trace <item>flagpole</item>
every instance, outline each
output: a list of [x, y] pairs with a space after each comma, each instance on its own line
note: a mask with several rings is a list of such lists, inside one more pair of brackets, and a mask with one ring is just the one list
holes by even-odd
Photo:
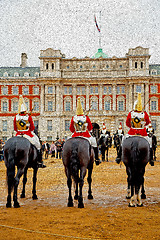
[[[101, 30], [99, 33], [99, 48], [101, 48]], [[99, 15], [100, 17], [100, 30], [101, 28], [101, 10]]]

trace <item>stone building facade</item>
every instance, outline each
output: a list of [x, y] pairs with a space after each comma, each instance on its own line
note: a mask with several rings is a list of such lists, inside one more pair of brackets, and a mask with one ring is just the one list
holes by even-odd
[[18, 109], [18, 100], [20, 93], [24, 97], [28, 110], [32, 114], [35, 124], [38, 126], [41, 139], [51, 141], [57, 138], [67, 138], [70, 134], [69, 128], [71, 117], [75, 114], [77, 98], [80, 97], [85, 112], [91, 119], [92, 123], [97, 123], [101, 129], [103, 122], [112, 135], [117, 129], [121, 121], [126, 133], [128, 129], [125, 125], [126, 118], [129, 111], [133, 109], [134, 102], [137, 98], [138, 92], [141, 92], [144, 109], [149, 113], [156, 134], [160, 141], [160, 65], [153, 65], [149, 64], [150, 57], [148, 48], [137, 47], [134, 49], [130, 49], [124, 57], [118, 58], [114, 56], [110, 58], [100, 49], [92, 58], [86, 57], [80, 59], [75, 57], [70, 59], [66, 58], [60, 51], [49, 48], [40, 52], [40, 67], [27, 67], [27, 56], [24, 52], [21, 57], [21, 63], [20, 67], [0, 67], [0, 138], [6, 140], [15, 134], [13, 130], [13, 119]]

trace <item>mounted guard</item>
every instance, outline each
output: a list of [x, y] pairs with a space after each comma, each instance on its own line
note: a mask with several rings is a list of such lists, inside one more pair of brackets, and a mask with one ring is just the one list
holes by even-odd
[[[124, 137], [127, 138], [133, 136], [138, 136], [143, 137], [149, 142], [150, 148], [150, 158], [149, 162], [151, 166], [154, 166], [153, 156], [152, 143], [152, 139], [148, 137], [146, 126], [151, 122], [147, 113], [147, 112], [142, 110], [142, 106], [141, 93], [138, 93], [138, 98], [135, 102], [134, 106], [134, 110], [130, 112], [129, 113], [126, 120], [126, 126], [130, 128], [127, 135]], [[117, 163], [120, 163], [121, 159], [122, 147], [121, 147], [119, 152], [118, 153], [116, 160]], [[123, 142], [123, 139], [122, 140]]]
[[35, 127], [31, 115], [27, 113], [27, 108], [26, 106], [23, 98], [21, 94], [19, 98], [18, 114], [15, 116], [14, 121], [14, 129], [16, 132], [16, 136], [28, 138], [27, 139], [36, 147], [38, 155], [38, 167], [43, 168], [47, 167], [44, 165], [42, 160], [41, 145], [38, 137], [34, 132]]
[[82, 137], [87, 138], [94, 150], [95, 156], [95, 161], [96, 165], [99, 165], [100, 161], [98, 155], [98, 148], [96, 140], [96, 138], [91, 135], [90, 132], [91, 131], [93, 127], [90, 119], [86, 114], [85, 116], [81, 104], [80, 97], [78, 97], [77, 102], [77, 104], [76, 115], [72, 117], [70, 125], [70, 130], [73, 134], [72, 133], [72, 138], [75, 137]]

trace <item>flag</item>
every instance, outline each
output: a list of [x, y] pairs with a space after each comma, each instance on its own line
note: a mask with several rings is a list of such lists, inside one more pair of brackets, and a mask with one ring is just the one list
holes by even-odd
[[96, 16], [94, 16], [96, 26], [98, 31], [100, 32], [100, 29], [97, 23]]

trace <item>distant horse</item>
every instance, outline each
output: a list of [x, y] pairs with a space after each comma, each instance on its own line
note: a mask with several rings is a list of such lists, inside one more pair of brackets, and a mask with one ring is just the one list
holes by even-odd
[[[17, 197], [17, 192], [20, 179], [23, 174], [24, 174], [23, 183], [23, 188], [22, 192], [21, 197], [25, 197], [25, 185], [27, 181], [27, 169], [31, 167], [32, 167], [34, 171], [33, 180], [33, 186], [32, 197], [33, 199], [37, 199], [36, 190], [36, 184], [38, 167], [37, 164], [38, 157], [36, 148], [31, 144], [29, 140], [24, 137], [11, 137], [6, 143], [4, 147], [4, 159], [7, 170], [7, 174], [8, 194], [6, 207], [9, 208], [12, 206], [11, 201], [11, 193], [14, 187], [13, 199], [14, 203], [14, 207], [16, 208], [20, 207]], [[17, 172], [15, 177], [15, 168], [17, 165]]]
[[108, 163], [108, 153], [109, 149], [112, 145], [112, 137], [108, 136], [102, 136], [98, 139], [97, 143], [99, 147], [100, 146], [102, 157], [102, 161], [105, 161], [105, 159]]
[[[73, 207], [73, 202], [71, 190], [72, 184], [72, 177], [74, 181], [76, 186], [74, 199], [77, 200], [78, 198], [78, 205], [79, 209], [84, 207], [83, 201], [82, 190], [84, 183], [84, 179], [86, 175], [87, 170], [88, 168], [88, 178], [87, 178], [89, 186], [88, 195], [88, 199], [93, 199], [91, 188], [91, 184], [92, 180], [91, 176], [92, 174], [94, 159], [94, 152], [88, 140], [84, 138], [78, 137], [73, 137], [75, 138], [71, 138], [66, 141], [63, 147], [63, 150], [62, 157], [65, 170], [65, 173], [67, 177], [67, 184], [69, 189], [68, 206], [69, 207]], [[79, 189], [79, 194], [78, 191], [78, 187]]]
[[114, 134], [114, 139], [113, 137], [114, 141], [114, 146], [116, 149], [117, 153], [117, 155], [120, 149], [122, 140], [122, 136], [118, 135], [119, 134]]
[[138, 206], [143, 206], [141, 199], [140, 192], [140, 188], [142, 188], [142, 192], [144, 193], [144, 178], [145, 168], [149, 160], [150, 149], [148, 141], [145, 138], [137, 136], [133, 136], [127, 138], [123, 140], [122, 145], [122, 158], [123, 162], [126, 167], [126, 171], [128, 176], [127, 180], [128, 182], [128, 193], [127, 198], [131, 198], [129, 205], [130, 207], [134, 207], [135, 206], [134, 201], [134, 195], [136, 195], [137, 205]]

